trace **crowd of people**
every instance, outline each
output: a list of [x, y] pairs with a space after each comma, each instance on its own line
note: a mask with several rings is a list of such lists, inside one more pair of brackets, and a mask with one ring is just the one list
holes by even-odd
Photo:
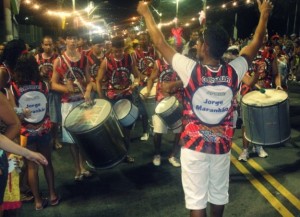
[[[276, 34], [269, 37], [266, 30], [268, 19], [273, 5], [267, 0], [257, 1], [260, 14], [259, 22], [255, 32], [248, 39], [231, 41], [226, 31], [218, 26], [208, 26], [204, 31], [192, 30], [189, 39], [185, 40], [177, 34], [167, 39], [158, 28], [146, 3], [140, 2], [137, 10], [145, 20], [147, 31], [140, 32], [128, 31], [128, 36], [105, 37], [101, 35], [95, 35], [90, 38], [73, 29], [67, 29], [61, 37], [55, 42], [51, 36], [44, 36], [39, 47], [30, 51], [22, 39], [16, 39], [0, 45], [0, 102], [0, 119], [1, 123], [0, 140], [1, 155], [0, 170], [0, 202], [2, 206], [0, 217], [6, 209], [6, 216], [14, 216], [10, 211], [20, 208], [20, 192], [31, 192], [35, 210], [43, 210], [47, 205], [55, 206], [60, 203], [60, 197], [55, 188], [54, 170], [51, 159], [52, 150], [60, 148], [64, 145], [69, 146], [74, 162], [74, 181], [79, 182], [94, 174], [85, 167], [85, 157], [76, 141], [64, 126], [65, 120], [74, 107], [83, 103], [92, 104], [95, 99], [104, 99], [114, 105], [121, 100], [127, 100], [138, 108], [138, 118], [142, 124], [142, 134], [139, 139], [146, 142], [153, 133], [153, 166], [161, 166], [161, 154], [162, 136], [170, 131], [176, 135], [168, 159], [169, 163], [175, 167], [182, 167], [182, 183], [185, 195], [186, 205], [192, 217], [206, 216], [207, 203], [211, 203], [211, 216], [222, 216], [225, 204], [228, 203], [228, 192], [231, 142], [235, 127], [241, 127], [240, 114], [240, 97], [254, 90], [273, 88], [287, 91], [289, 80], [300, 82], [300, 40], [294, 33], [289, 37]], [[134, 163], [135, 159], [130, 154], [130, 141], [135, 122], [122, 127], [124, 135], [124, 144], [129, 153], [124, 158], [124, 162]], [[44, 173], [48, 186], [49, 194], [48, 198], [41, 197], [39, 189], [38, 164], [43, 164]], [[12, 192], [5, 190], [9, 172], [16, 178], [14, 197], [5, 197]], [[239, 161], [248, 161], [250, 141], [243, 137], [243, 151], [239, 157]], [[155, 111], [158, 107], [168, 111], [174, 109], [182, 114], [182, 119], [168, 114], [160, 115], [160, 111]], [[268, 153], [259, 145], [253, 145], [253, 151], [260, 157], [267, 157]], [[26, 158], [21, 173], [17, 172], [19, 159], [18, 154]], [[60, 129], [63, 135], [60, 139]]]

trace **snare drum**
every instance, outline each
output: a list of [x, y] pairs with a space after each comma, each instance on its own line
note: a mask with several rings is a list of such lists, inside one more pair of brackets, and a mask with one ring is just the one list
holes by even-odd
[[121, 99], [114, 104], [113, 108], [121, 125], [125, 127], [128, 126], [132, 125], [136, 120], [138, 116], [138, 108], [127, 99]]
[[159, 102], [155, 109], [155, 112], [170, 129], [176, 129], [182, 126], [182, 120], [181, 122], [182, 114], [182, 106], [176, 98], [175, 96], [170, 96], [172, 97], [168, 97]]
[[253, 91], [245, 95], [242, 99], [242, 110], [243, 122], [245, 126], [245, 138], [249, 141], [255, 144], [264, 145], [270, 145], [282, 143], [286, 141], [290, 138], [291, 131], [290, 127], [289, 112], [289, 106], [288, 97], [287, 93], [281, 90], [270, 89], [266, 89], [266, 91], [264, 94], [258, 91]]
[[75, 140], [78, 145], [87, 159], [87, 163], [91, 168], [100, 169], [105, 169], [113, 167], [122, 161], [125, 157], [127, 153], [125, 146], [123, 133], [114, 113], [110, 102], [102, 99], [95, 99], [95, 103], [93, 106], [89, 106], [84, 102], [80, 104], [71, 111], [66, 118], [64, 123], [65, 127]]
[[148, 114], [149, 120], [151, 120], [151, 117], [155, 114], [156, 100], [155, 102], [156, 91], [156, 87], [157, 83], [154, 83], [152, 88], [148, 97], [145, 97], [145, 96], [147, 92], [147, 87], [145, 87], [140, 91], [140, 95], [143, 101], [143, 103], [145, 106], [147, 114]]

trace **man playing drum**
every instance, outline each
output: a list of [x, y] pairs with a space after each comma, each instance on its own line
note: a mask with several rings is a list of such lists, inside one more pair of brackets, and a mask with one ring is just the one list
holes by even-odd
[[[166, 62], [164, 58], [162, 58], [155, 61], [154, 69], [149, 78], [147, 84], [147, 92], [145, 96], [146, 97], [148, 96], [152, 88], [154, 82], [158, 77], [158, 81], [156, 87], [156, 105], [165, 98], [171, 96], [175, 96], [180, 103], [182, 103], [183, 91], [182, 87], [182, 82], [170, 65]], [[159, 116], [155, 114], [152, 117], [154, 137], [153, 139], [154, 143], [154, 149], [155, 147], [154, 153], [153, 164], [156, 166], [160, 166], [161, 162], [161, 148], [162, 134], [167, 134], [168, 130], [168, 126], [163, 122]], [[180, 167], [180, 164], [176, 156], [180, 150], [180, 146], [178, 144], [182, 128], [181, 126], [176, 129], [172, 129], [175, 135], [175, 139], [173, 145], [173, 147], [168, 159], [171, 164], [175, 167]]]
[[171, 47], [167, 43], [162, 33], [157, 26], [146, 2], [140, 0], [137, 10], [145, 19], [146, 25], [154, 44], [161, 53], [168, 63], [170, 63], [181, 79], [184, 87], [184, 112], [183, 123], [184, 129], [181, 135], [181, 142], [182, 146], [181, 153], [182, 182], [185, 195], [186, 206], [190, 211], [190, 217], [202, 217], [206, 216], [206, 207], [209, 202], [211, 205], [211, 216], [223, 216], [224, 206], [228, 201], [230, 154], [233, 132], [233, 107], [232, 102], [234, 97], [238, 90], [238, 86], [261, 45], [262, 45], [263, 37], [266, 30], [268, 18], [273, 7], [269, 0], [258, 1], [258, 6], [260, 13], [260, 19], [251, 43], [240, 51], [240, 56], [228, 64], [224, 64], [220, 61], [229, 44], [229, 37], [227, 32], [222, 28], [216, 25], [210, 26], [202, 33], [197, 42], [197, 55], [201, 61], [197, 62], [178, 53]]
[[51, 89], [59, 92], [63, 94], [61, 99], [62, 105], [61, 109], [62, 115], [62, 124], [63, 142], [71, 144], [71, 152], [74, 160], [75, 166], [75, 181], [82, 181], [83, 177], [88, 177], [92, 175], [89, 171], [84, 168], [84, 162], [82, 154], [80, 153], [79, 146], [75, 142], [71, 135], [67, 131], [64, 126], [64, 122], [67, 116], [72, 110], [75, 107], [80, 104], [84, 101], [84, 96], [86, 87], [89, 81], [89, 75], [87, 71], [87, 61], [85, 56], [77, 51], [78, 33], [74, 30], [69, 29], [65, 31], [66, 45], [66, 51], [54, 61], [53, 69], [52, 82]]
[[[58, 55], [54, 52], [54, 47], [52, 38], [49, 36], [44, 36], [42, 40], [41, 46], [43, 50], [43, 53], [38, 53], [35, 57], [39, 66], [40, 73], [43, 80], [45, 82], [49, 85], [50, 85], [51, 78], [53, 73], [53, 63], [55, 59], [56, 59]], [[58, 92], [51, 90], [49, 90], [48, 98], [49, 106], [49, 111], [50, 119], [52, 124], [51, 128], [53, 147], [57, 149], [61, 148], [62, 146], [59, 140], [58, 136], [58, 132], [59, 126], [61, 123], [61, 94]]]
[[[124, 53], [125, 43], [123, 37], [116, 37], [112, 39], [112, 50], [111, 54], [104, 59], [101, 64], [96, 78], [96, 82], [97, 92], [100, 98], [104, 98], [105, 97], [113, 104], [122, 99], [127, 99], [132, 103], [132, 90], [138, 83], [138, 79], [139, 75], [136, 66], [135, 60], [130, 54]], [[124, 128], [125, 134], [125, 142], [128, 150], [130, 141], [130, 134], [133, 124]], [[108, 81], [106, 94], [104, 97], [102, 90], [102, 83], [103, 79]], [[127, 155], [126, 161], [132, 163], [134, 162], [134, 158]], [[129, 75], [133, 74], [136, 80], [133, 85]]]
[[[138, 36], [139, 45], [135, 50], [135, 55], [138, 71], [139, 69], [140, 77], [139, 90], [140, 90], [147, 85], [147, 81], [151, 74], [154, 66], [154, 63], [157, 57], [156, 58], [156, 53], [154, 48], [150, 43], [150, 41], [149, 36], [147, 32], [141, 32]], [[143, 135], [140, 139], [144, 141], [148, 140], [149, 136], [149, 132], [148, 134], [149, 129], [148, 116], [147, 111], [143, 102], [139, 94], [140, 93], [134, 93], [136, 94], [135, 99], [137, 105], [139, 109], [139, 111], [142, 117], [143, 131]]]
[[[267, 45], [268, 35], [266, 34], [264, 38], [263, 46], [259, 50], [257, 55], [252, 63], [252, 66], [249, 68], [249, 72], [244, 77], [254, 77], [252, 85], [247, 84], [243, 83], [241, 87], [241, 95], [243, 96], [252, 90], [257, 89], [261, 89], [261, 88], [265, 89], [274, 87], [274, 83], [273, 85], [271, 81], [275, 81], [275, 85], [276, 89], [282, 90], [281, 83], [281, 76], [278, 72], [277, 59], [276, 55], [273, 51], [272, 44]], [[243, 150], [238, 159], [240, 161], [247, 161], [249, 157], [249, 141], [245, 137], [245, 126], [242, 127], [243, 143]], [[253, 145], [253, 153], [257, 153], [259, 157], [263, 158], [268, 157], [268, 153], [265, 151], [261, 145]]]
[[[91, 99], [95, 99], [96, 97], [96, 78], [100, 65], [104, 58], [104, 52], [105, 40], [103, 37], [95, 35], [92, 39], [91, 44], [92, 44], [91, 48], [87, 53], [86, 55], [88, 64], [88, 70], [91, 80], [90, 85], [88, 85], [86, 93], [86, 97], [90, 97]], [[106, 89], [105, 80], [102, 86], [103, 92]], [[92, 94], [91, 96], [89, 95]]]

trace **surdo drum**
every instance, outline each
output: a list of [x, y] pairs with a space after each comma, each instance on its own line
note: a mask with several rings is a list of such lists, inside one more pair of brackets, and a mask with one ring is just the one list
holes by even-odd
[[[156, 94], [156, 87], [157, 83], [154, 83], [152, 88], [148, 97], [145, 96], [147, 92], [147, 87], [145, 87], [140, 91], [140, 95], [143, 101], [142, 102], [144, 105], [146, 109], [147, 115], [148, 113], [149, 120], [152, 120], [151, 116], [152, 117], [155, 113], [156, 102], [155, 98]], [[150, 125], [152, 125], [151, 122]]]
[[289, 106], [288, 97], [287, 93], [281, 90], [270, 89], [266, 89], [266, 93], [262, 93], [258, 91], [253, 91], [245, 95], [242, 99], [242, 110], [243, 122], [245, 126], [245, 138], [250, 142], [260, 145], [270, 145], [282, 143], [286, 141], [290, 138], [291, 131], [290, 129], [289, 110]]
[[132, 125], [136, 120], [138, 116], [138, 108], [127, 99], [121, 99], [114, 104], [113, 108], [121, 125], [125, 127], [128, 126]]
[[65, 122], [65, 126], [67, 130], [73, 137], [87, 159], [87, 163], [91, 168], [100, 169], [105, 169], [113, 167], [122, 161], [125, 157], [127, 153], [124, 142], [123, 135], [121, 128], [110, 103], [103, 99], [95, 99], [94, 105], [88, 105], [84, 102], [73, 109], [66, 118]]
[[171, 97], [164, 98], [163, 100], [158, 103], [155, 109], [155, 112], [168, 127], [173, 130], [178, 128], [182, 126], [182, 120], [181, 122], [182, 114], [182, 106], [176, 98], [175, 96], [171, 96]]

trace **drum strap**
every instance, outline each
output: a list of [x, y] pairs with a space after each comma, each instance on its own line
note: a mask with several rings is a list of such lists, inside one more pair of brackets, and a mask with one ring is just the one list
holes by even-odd
[[[84, 95], [84, 93], [83, 89], [81, 85], [78, 81], [75, 75], [75, 74], [72, 69], [69, 63], [64, 56], [65, 55], [61, 55], [69, 70], [72, 74], [75, 80], [74, 79], [74, 84], [76, 84], [80, 90], [83, 95]], [[85, 77], [84, 78], [85, 80]]]

